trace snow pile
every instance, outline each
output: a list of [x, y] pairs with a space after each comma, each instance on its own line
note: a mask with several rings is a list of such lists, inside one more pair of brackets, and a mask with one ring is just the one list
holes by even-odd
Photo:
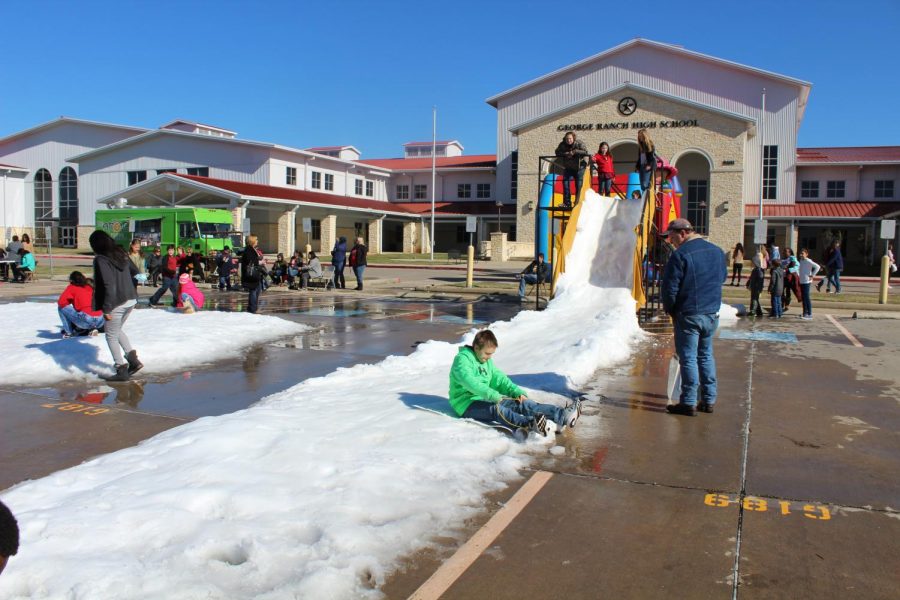
[[[309, 327], [274, 317], [242, 313], [203, 311], [188, 315], [157, 309], [138, 309], [133, 311], [126, 322], [124, 329], [144, 366], [142, 374], [166, 373], [191, 365], [205, 365], [242, 352], [253, 345], [300, 333]], [[5, 333], [0, 339], [0, 356], [4, 357], [3, 382], [8, 385], [41, 386], [74, 379], [93, 380], [104, 374], [113, 374], [112, 359], [104, 335], [61, 339], [56, 303], [26, 303], [0, 305], [0, 322], [4, 323]]]
[[[448, 370], [459, 346], [432, 340], [407, 357], [390, 357], [376, 365], [360, 365], [304, 382], [235, 414], [197, 420], [138, 445], [9, 490], [3, 498], [21, 520], [23, 546], [0, 580], [0, 596], [7, 598], [325, 598], [380, 597], [377, 589], [399, 558], [429, 545], [436, 536], [448, 535], [484, 507], [484, 494], [503, 488], [529, 460], [530, 444], [515, 444], [496, 432], [410, 407], [415, 404], [440, 409], [446, 406]], [[607, 289], [599, 286], [627, 284], [633, 246], [634, 208], [592, 195], [582, 211], [581, 226], [557, 299], [543, 312], [523, 312], [511, 321], [492, 325], [501, 343], [495, 360], [537, 399], [564, 402], [571, 384], [585, 381], [596, 368], [624, 359], [640, 334], [628, 289]]]

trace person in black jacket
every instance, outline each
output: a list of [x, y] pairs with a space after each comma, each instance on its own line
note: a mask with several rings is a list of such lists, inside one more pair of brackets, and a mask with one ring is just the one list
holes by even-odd
[[356, 277], [357, 283], [356, 291], [363, 291], [363, 276], [367, 263], [367, 248], [364, 244], [364, 239], [358, 236], [356, 243], [350, 251], [349, 256], [349, 263]]
[[258, 309], [259, 296], [262, 290], [262, 268], [260, 262], [260, 254], [257, 249], [258, 241], [258, 236], [250, 234], [247, 238], [247, 244], [241, 257], [241, 282], [243, 286], [249, 290], [248, 305], [247, 311], [251, 313], [256, 313]]
[[334, 289], [346, 289], [346, 283], [344, 275], [344, 268], [346, 263], [347, 245], [346, 237], [340, 236], [332, 251], [332, 264], [334, 268]]
[[137, 291], [134, 276], [138, 274], [138, 270], [125, 252], [106, 232], [99, 230], [90, 234], [89, 243], [95, 254], [93, 264], [94, 276], [93, 309], [102, 311], [106, 323], [105, 328], [106, 340], [114, 360], [116, 372], [113, 376], [103, 377], [108, 381], [127, 381], [132, 375], [143, 367], [122, 328], [124, 324], [137, 302]]
[[578, 140], [576, 134], [570, 131], [566, 133], [563, 139], [556, 149], [555, 154], [563, 169], [563, 207], [572, 207], [570, 183], [575, 179], [576, 199], [579, 195], [585, 170], [585, 161], [590, 155], [583, 142]]
[[531, 262], [517, 277], [519, 280], [519, 298], [524, 300], [526, 284], [533, 284], [546, 281], [547, 277], [548, 266], [543, 253], [539, 253], [536, 259]]

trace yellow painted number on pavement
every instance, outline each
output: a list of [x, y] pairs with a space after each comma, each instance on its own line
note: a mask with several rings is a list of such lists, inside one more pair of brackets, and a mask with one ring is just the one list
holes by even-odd
[[[831, 520], [830, 510], [827, 507], [819, 505], [806, 505], [803, 507], [804, 517], [816, 520]], [[816, 512], [820, 513], [817, 516]]]
[[[765, 499], [751, 496], [747, 496], [742, 499], [738, 495], [732, 496], [727, 494], [709, 493], [704, 496], [704, 504], [713, 507], [725, 507], [731, 504], [741, 504], [743, 510], [750, 512], [769, 512], [769, 502]], [[826, 521], [831, 519], [831, 513], [827, 506], [815, 504], [806, 504], [800, 509], [804, 517], [814, 520]], [[788, 516], [792, 514], [790, 501], [777, 500], [778, 507], [777, 512], [782, 516]], [[773, 513], [777, 510], [773, 506]]]
[[730, 501], [727, 495], [721, 494], [714, 494], [710, 493], [705, 495], [704, 503], [709, 506], [720, 507], [728, 506]]
[[66, 402], [59, 402], [55, 403], [48, 403], [40, 405], [45, 408], [54, 408], [61, 411], [68, 412], [77, 412], [85, 415], [92, 416], [103, 414], [110, 410], [106, 408], [98, 407]]

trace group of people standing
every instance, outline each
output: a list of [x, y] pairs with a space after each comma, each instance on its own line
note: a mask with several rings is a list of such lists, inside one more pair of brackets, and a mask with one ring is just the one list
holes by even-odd
[[[577, 139], [577, 134], [571, 131], [566, 133], [555, 151], [557, 163], [563, 170], [563, 206], [567, 208], [572, 207], [571, 188], [576, 188], [576, 198], [578, 197], [586, 169], [589, 166], [597, 172], [599, 185], [599, 194], [606, 196], [610, 196], [615, 173], [614, 161], [607, 142], [601, 142], [596, 153], [591, 156], [583, 141]], [[656, 173], [658, 157], [652, 140], [646, 129], [640, 129], [637, 134], [638, 154], [634, 169], [640, 176], [641, 193], [649, 188], [653, 177]]]
[[[783, 258], [777, 245], [773, 245], [769, 248], [761, 244], [751, 259], [752, 269], [745, 285], [750, 292], [750, 304], [748, 315], [752, 317], [763, 317], [764, 313], [760, 301], [760, 297], [764, 288], [767, 274], [769, 279], [767, 290], [770, 295], [770, 317], [781, 318], [790, 305], [792, 296], [802, 303], [801, 319], [807, 320], [812, 319], [811, 287], [821, 266], [810, 259], [808, 250], [803, 248], [797, 257], [791, 248], [786, 249]], [[745, 255], [743, 245], [737, 242], [732, 252], [732, 270], [731, 285], [740, 286]], [[821, 286], [821, 279], [817, 287]]]

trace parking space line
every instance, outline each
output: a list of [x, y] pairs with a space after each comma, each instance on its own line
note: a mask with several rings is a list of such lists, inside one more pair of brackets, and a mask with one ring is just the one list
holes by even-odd
[[435, 600], [445, 593], [450, 587], [475, 561], [504, 530], [536, 495], [552, 477], [552, 473], [544, 471], [537, 471], [532, 476], [494, 516], [448, 560], [444, 562], [438, 570], [410, 596], [408, 600]]
[[853, 346], [860, 348], [865, 347], [862, 343], [830, 314], [826, 314], [827, 319], [831, 321], [839, 331], [841, 331], [849, 340]]

